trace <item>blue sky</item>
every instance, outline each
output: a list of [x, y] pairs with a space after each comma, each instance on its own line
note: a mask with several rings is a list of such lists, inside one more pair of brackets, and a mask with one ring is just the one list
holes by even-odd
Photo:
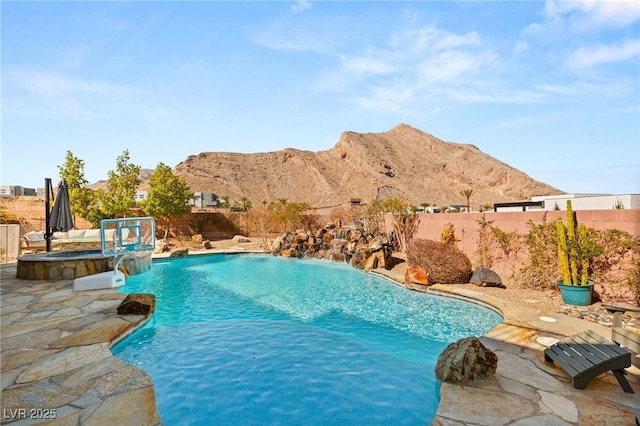
[[563, 191], [597, 193], [640, 193], [640, 6], [637, 1], [457, 2], [311, 2], [229, 2], [207, 1], [185, 2], [1, 2], [2, 142], [1, 184], [42, 187], [45, 176], [56, 181], [67, 150], [85, 161], [85, 176], [91, 183], [105, 178], [126, 148], [133, 163], [152, 170], [160, 162], [173, 167], [191, 155], [214, 151], [252, 153], [294, 148], [317, 151], [333, 148], [343, 131], [384, 132], [403, 122], [446, 141], [472, 144], [493, 157]]

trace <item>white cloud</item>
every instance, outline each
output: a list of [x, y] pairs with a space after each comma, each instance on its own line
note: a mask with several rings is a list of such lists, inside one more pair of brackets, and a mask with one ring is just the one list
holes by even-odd
[[566, 66], [574, 68], [586, 68], [595, 66], [600, 64], [620, 62], [640, 56], [640, 39], [628, 39], [615, 44], [609, 45], [585, 46], [579, 48], [568, 57], [566, 61]]
[[286, 26], [275, 23], [253, 30], [248, 36], [250, 41], [260, 46], [270, 49], [281, 51], [316, 52], [328, 52], [331, 41], [327, 41], [326, 37], [319, 37], [311, 32], [293, 27], [287, 27]]
[[573, 96], [579, 93], [576, 87], [571, 85], [561, 85], [543, 84], [537, 88], [543, 92], [548, 93], [554, 95]]
[[21, 69], [11, 69], [4, 72], [4, 90], [12, 92], [12, 102], [5, 102], [3, 112], [11, 116], [50, 118], [62, 117], [78, 121], [90, 121], [101, 120], [118, 113], [114, 105], [131, 105], [150, 93], [143, 90], [115, 84], [76, 77], [53, 72], [37, 71]]
[[138, 94], [147, 93], [142, 90], [125, 86], [99, 81], [94, 81], [83, 78], [53, 72], [28, 70], [22, 69], [10, 69], [5, 72], [4, 77], [5, 88], [14, 87], [29, 93], [44, 96], [59, 96], [77, 94], [133, 94]]
[[[474, 31], [460, 34], [439, 29], [432, 25], [413, 30], [397, 32], [390, 37], [387, 45], [368, 46], [365, 54], [338, 54], [342, 64], [341, 68], [324, 74], [319, 84], [319, 89], [347, 92], [351, 94], [351, 101], [360, 106], [377, 110], [410, 113], [424, 109], [425, 105], [436, 99], [450, 99], [454, 97], [460, 101], [467, 102], [473, 99], [492, 98], [490, 94], [480, 95], [474, 92], [486, 90], [474, 83], [472, 77], [487, 73], [494, 68], [498, 59], [497, 55], [482, 48], [479, 34]], [[464, 86], [465, 90], [459, 93], [455, 90], [460, 86]]]
[[458, 34], [445, 31], [432, 26], [428, 26], [415, 30], [407, 31], [393, 36], [392, 41], [392, 47], [399, 47], [410, 46], [413, 51], [430, 51], [434, 52], [468, 46], [477, 46], [481, 44], [480, 38], [477, 32], [474, 31], [466, 34]]
[[415, 99], [416, 92], [409, 87], [405, 87], [402, 83], [398, 82], [397, 84], [386, 86], [380, 86], [372, 88], [371, 92], [364, 96], [359, 97], [351, 100], [356, 104], [362, 107], [373, 110], [398, 113], [410, 114], [412, 112], [407, 110], [406, 106], [411, 104]]
[[633, 82], [624, 77], [620, 76], [614, 79], [603, 79], [592, 81], [587, 80], [575, 79], [570, 82], [553, 84], [542, 84], [536, 87], [539, 92], [546, 95], [550, 99], [554, 99], [558, 102], [568, 101], [570, 97], [576, 99], [580, 98], [584, 99], [588, 98], [598, 100], [622, 98], [631, 94], [633, 90]]
[[[455, 103], [510, 104], [516, 105], [564, 102], [564, 97], [579, 98], [599, 96], [611, 97], [617, 86], [607, 79], [592, 75], [591, 86], [582, 75], [577, 79], [563, 75], [563, 70], [558, 65], [563, 59], [555, 48], [546, 50], [542, 58], [534, 42], [515, 41], [510, 45], [498, 42], [495, 49], [490, 44], [492, 40], [474, 29], [457, 32], [441, 28], [432, 23], [419, 26], [412, 25], [415, 21], [413, 16], [410, 22], [386, 29], [382, 28], [376, 33], [359, 33], [355, 43], [354, 32], [331, 32], [331, 38], [324, 35], [329, 24], [325, 22], [310, 27], [278, 24], [262, 28], [253, 38], [255, 42], [272, 49], [317, 53], [339, 60], [322, 69], [315, 85], [316, 90], [335, 92], [349, 102], [371, 109], [409, 113], [425, 111], [426, 105]], [[634, 51], [630, 41], [598, 49], [597, 54], [590, 58], [580, 50], [575, 51], [574, 64], [582, 67], [629, 57]], [[553, 21], [561, 21], [570, 14], [590, 9], [582, 3], [568, 5], [549, 1], [546, 10], [547, 21], [531, 26], [530, 30], [548, 31], [547, 25]], [[596, 10], [609, 10], [600, 4]], [[578, 38], [576, 44], [581, 42], [586, 46], [586, 42]], [[332, 22], [331, 28], [341, 27]], [[505, 51], [495, 50], [505, 46]], [[541, 73], [537, 66], [546, 71]]]
[[545, 17], [545, 22], [532, 24], [525, 30], [525, 34], [547, 34], [551, 31], [556, 32], [588, 33], [601, 30], [625, 28], [640, 19], [640, 3], [636, 0], [621, 0], [617, 1], [605, 0], [580, 0], [576, 1], [554, 0], [547, 0], [543, 13]]
[[423, 84], [430, 84], [455, 81], [461, 78], [481, 73], [485, 70], [491, 67], [491, 65], [497, 58], [492, 54], [480, 54], [457, 51], [447, 51], [435, 56], [429, 58], [423, 62], [419, 68], [420, 78]]
[[50, 95], [57, 94], [74, 92], [95, 93], [105, 93], [116, 90], [117, 86], [99, 82], [92, 82], [79, 78], [75, 78], [59, 74], [47, 72], [20, 70], [14, 70], [6, 72], [6, 77], [5, 84], [12, 83], [25, 90], [34, 93], [46, 94]]
[[293, 13], [299, 13], [306, 10], [311, 9], [312, 5], [309, 1], [305, 0], [298, 0], [298, 1], [294, 3], [291, 7], [291, 9]]
[[514, 53], [520, 53], [529, 50], [529, 46], [526, 42], [520, 41], [516, 43], [516, 44], [514, 47]]
[[339, 55], [343, 63], [343, 70], [348, 73], [363, 74], [385, 74], [393, 71], [394, 67], [388, 63], [386, 61], [369, 57], [350, 57], [346, 55]]

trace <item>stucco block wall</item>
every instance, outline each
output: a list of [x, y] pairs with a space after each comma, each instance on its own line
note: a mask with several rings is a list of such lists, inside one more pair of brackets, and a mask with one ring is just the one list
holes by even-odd
[[[417, 235], [418, 238], [434, 239], [439, 240], [442, 231], [447, 223], [453, 224], [459, 237], [465, 236], [469, 233], [476, 234], [479, 228], [479, 223], [483, 218], [506, 232], [517, 231], [523, 234], [527, 233], [529, 228], [528, 223], [541, 224], [546, 216], [546, 222], [552, 222], [560, 218], [566, 222], [566, 211], [533, 212], [528, 211], [526, 212], [489, 212], [420, 214], [420, 223]], [[614, 228], [628, 232], [636, 237], [640, 237], [640, 210], [615, 210], [597, 210], [575, 211], [577, 222], [596, 229], [610, 229]], [[387, 230], [391, 230], [391, 216], [387, 214], [386, 219]]]
[[[441, 234], [447, 222], [453, 224], [456, 236], [460, 239], [457, 246], [472, 260], [478, 243], [479, 220], [484, 219], [505, 232], [516, 231], [520, 234], [527, 234], [529, 230], [528, 223], [541, 224], [546, 214], [546, 222], [553, 222], [560, 217], [566, 223], [566, 211], [529, 211], [521, 212], [489, 212], [420, 214], [420, 223], [416, 237], [440, 241]], [[617, 229], [628, 232], [635, 237], [640, 237], [640, 209], [612, 210], [593, 210], [575, 211], [577, 223], [596, 229]], [[504, 278], [518, 265], [495, 265], [494, 269]], [[392, 231], [392, 215], [385, 215], [385, 224], [387, 232]]]

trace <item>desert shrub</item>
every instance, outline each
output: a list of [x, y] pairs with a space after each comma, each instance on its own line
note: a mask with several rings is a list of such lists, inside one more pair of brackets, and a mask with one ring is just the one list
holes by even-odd
[[455, 234], [455, 228], [453, 224], [449, 222], [445, 224], [440, 236], [442, 244], [452, 245], [456, 244], [460, 240]]
[[366, 209], [364, 213], [365, 227], [366, 232], [372, 234], [370, 235], [376, 236], [385, 232], [384, 225], [384, 214], [385, 212], [382, 201], [377, 199], [372, 199], [367, 205]]
[[20, 221], [18, 217], [15, 212], [0, 209], [0, 223], [7, 224], [20, 224]]
[[634, 292], [636, 300], [640, 299], [640, 286], [638, 270], [640, 257], [640, 239], [634, 237], [627, 232], [616, 229], [596, 230], [588, 227], [589, 238], [593, 245], [602, 247], [601, 253], [593, 258], [590, 264], [590, 278], [606, 287], [606, 292], [614, 294], [625, 289]]
[[295, 223], [297, 229], [303, 229], [309, 233], [314, 234], [321, 228], [319, 216], [316, 214], [301, 214], [297, 219]]
[[488, 268], [493, 267], [496, 263], [504, 261], [512, 261], [515, 265], [515, 261], [522, 248], [522, 236], [515, 231], [509, 232], [502, 231], [499, 227], [492, 225], [493, 221], [487, 221], [484, 215], [482, 219], [478, 221], [479, 225], [478, 236], [478, 242], [474, 254], [474, 261], [477, 265]]
[[627, 285], [630, 290], [635, 294], [635, 301], [636, 305], [640, 305], [640, 260], [637, 260], [634, 265], [629, 271], [627, 277]]
[[557, 233], [555, 223], [547, 223], [545, 213], [541, 224], [536, 224], [532, 221], [528, 221], [529, 232], [524, 236], [525, 243], [525, 247], [528, 253], [527, 259], [520, 269], [513, 274], [512, 279], [521, 286], [527, 288], [557, 288], [556, 281], [558, 278], [558, 262]]
[[259, 206], [248, 211], [246, 216], [248, 232], [249, 235], [258, 235], [265, 244], [269, 235], [270, 234], [278, 231], [282, 232], [282, 228], [280, 230], [278, 221], [274, 211], [264, 206]]
[[465, 254], [454, 245], [423, 239], [412, 239], [409, 245], [409, 249], [407, 253], [407, 262], [409, 267], [418, 268], [425, 270], [434, 282], [445, 284], [468, 283], [472, 273], [470, 260]]
[[401, 199], [392, 198], [390, 199], [380, 200], [376, 199], [369, 202], [365, 214], [365, 230], [375, 236], [384, 232], [384, 215], [388, 213], [392, 215], [392, 225], [395, 236], [400, 246], [401, 252], [406, 252], [411, 239], [416, 235], [420, 219], [416, 212], [417, 208], [406, 201]]

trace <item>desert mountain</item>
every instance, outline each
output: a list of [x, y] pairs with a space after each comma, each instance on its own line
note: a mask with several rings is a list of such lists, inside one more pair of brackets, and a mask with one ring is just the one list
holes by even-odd
[[[141, 168], [139, 172], [138, 177], [142, 183], [138, 187], [139, 190], [148, 190], [149, 188], [148, 181], [152, 174], [154, 173], [155, 169], [143, 169]], [[87, 187], [94, 190], [101, 189], [106, 189], [108, 180], [100, 180], [93, 183], [87, 186]]]
[[332, 149], [317, 152], [289, 149], [275, 152], [246, 154], [223, 152], [207, 152], [191, 156], [175, 167], [174, 174], [183, 177], [194, 191], [215, 193], [219, 196], [229, 196], [232, 203], [246, 196], [254, 204], [285, 199], [289, 201], [308, 202], [316, 206], [343, 204], [356, 197], [367, 203], [370, 199], [402, 198], [414, 204], [428, 203], [438, 205], [465, 204], [465, 199], [459, 192], [473, 188], [472, 206], [477, 207], [483, 204], [526, 200], [535, 195], [560, 194], [559, 190], [540, 182], [484, 153], [472, 145], [446, 142], [405, 124], [400, 124], [388, 132], [363, 134], [345, 131]]

